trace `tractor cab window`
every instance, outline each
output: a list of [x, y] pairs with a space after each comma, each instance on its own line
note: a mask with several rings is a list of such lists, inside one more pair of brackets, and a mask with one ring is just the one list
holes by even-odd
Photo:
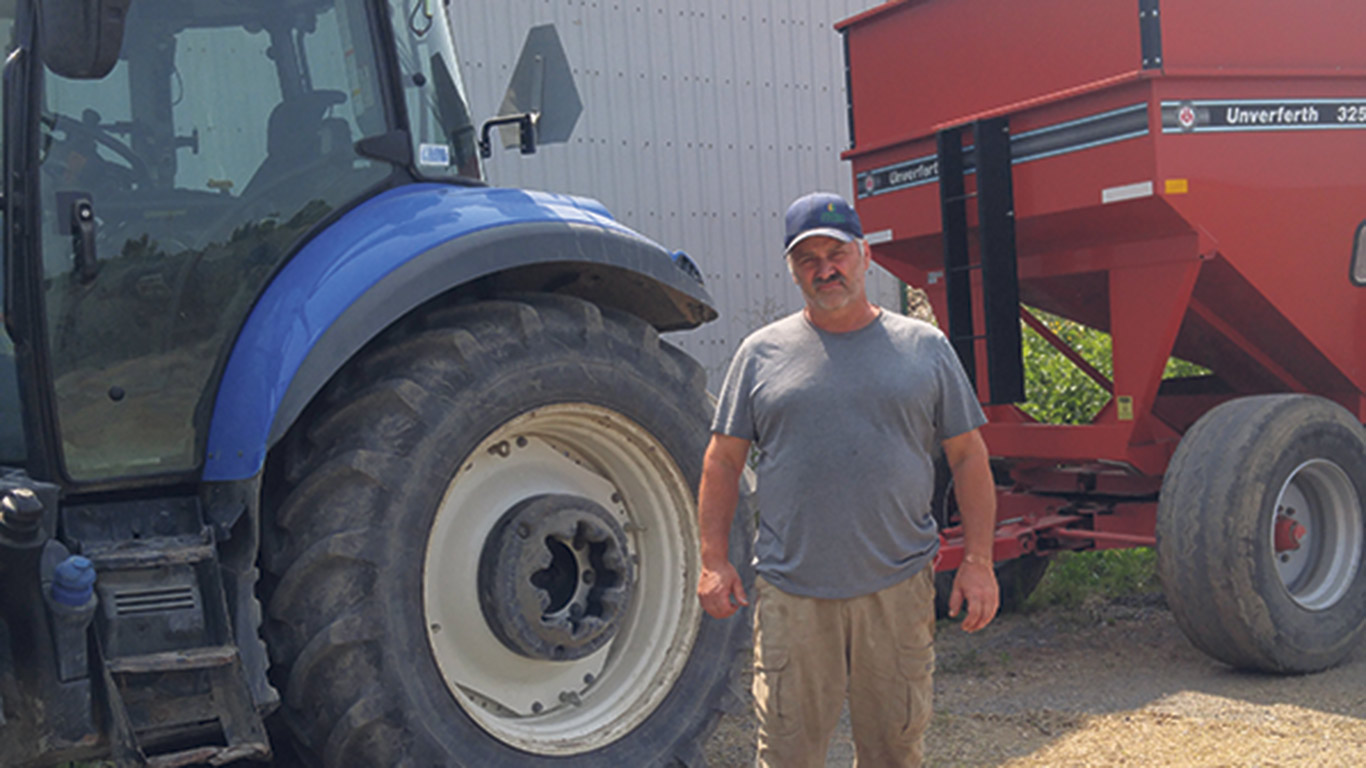
[[356, 154], [356, 140], [390, 131], [365, 0], [280, 0], [268, 3], [231, 0], [140, 0], [131, 4], [118, 65], [101, 80], [71, 80], [44, 72], [40, 125], [40, 176], [47, 329], [65, 468], [76, 481], [188, 472], [202, 465], [202, 446], [216, 392], [213, 382], [251, 305], [280, 265], [319, 222], [376, 188], [392, 167]]
[[476, 128], [471, 119], [452, 38], [445, 13], [445, 3], [438, 0], [390, 0], [391, 23], [395, 33], [400, 71], [412, 140], [414, 166], [420, 175], [437, 179], [466, 178], [476, 180], [482, 176], [476, 147]]

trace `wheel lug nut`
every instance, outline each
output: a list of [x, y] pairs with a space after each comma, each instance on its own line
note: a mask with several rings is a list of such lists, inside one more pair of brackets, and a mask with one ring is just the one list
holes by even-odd
[[595, 575], [594, 571], [590, 570], [585, 570], [582, 575], [582, 579], [585, 584], [591, 585], [595, 579]]
[[541, 702], [536, 701], [531, 704], [531, 709], [534, 714], [539, 714], [543, 710], [543, 706]]

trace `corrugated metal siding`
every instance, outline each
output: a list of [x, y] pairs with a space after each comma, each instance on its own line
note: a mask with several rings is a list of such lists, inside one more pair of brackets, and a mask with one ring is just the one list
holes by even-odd
[[[801, 307], [801, 298], [781, 258], [782, 215], [791, 199], [817, 188], [852, 194], [849, 169], [837, 156], [848, 145], [842, 42], [832, 23], [874, 5], [874, 0], [674, 0], [648, 3], [559, 0], [454, 0], [450, 6], [474, 117], [481, 120], [496, 113], [528, 28], [544, 23], [556, 24], [580, 90], [585, 109], [569, 144], [544, 146], [531, 158], [500, 149], [485, 167], [492, 183], [582, 194], [600, 199], [622, 221], [673, 250], [684, 250], [699, 264], [722, 317], [714, 323], [669, 338], [702, 362], [716, 387], [737, 344], [749, 331]], [[899, 303], [896, 280], [877, 267], [869, 283], [875, 301], [894, 310]]]

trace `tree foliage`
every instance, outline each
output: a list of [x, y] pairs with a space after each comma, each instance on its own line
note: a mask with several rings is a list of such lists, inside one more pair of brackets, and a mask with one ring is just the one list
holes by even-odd
[[[1110, 400], [1110, 394], [1032, 328], [1023, 325], [1022, 351], [1024, 360], [1026, 401], [1020, 407], [1032, 417], [1044, 423], [1061, 424], [1088, 424]], [[1031, 310], [1048, 328], [1109, 380], [1113, 377], [1111, 337], [1107, 333], [1040, 310]], [[1176, 378], [1205, 375], [1208, 370], [1187, 361], [1171, 358], [1167, 364], [1163, 378]]]
[[[1022, 343], [1024, 365], [1026, 402], [1020, 408], [1040, 422], [1055, 424], [1082, 424], [1090, 422], [1110, 399], [1109, 392], [1069, 360], [1040, 334], [1024, 325]], [[1108, 378], [1112, 376], [1111, 341], [1108, 334], [1039, 310], [1031, 310], [1047, 327], [1083, 358]]]
[[[1085, 424], [1091, 422], [1111, 398], [1109, 393], [1037, 332], [1022, 322], [1022, 353], [1024, 365], [1026, 402], [1020, 404], [1023, 411], [1040, 422], [1054, 424]], [[1030, 308], [1031, 312], [1084, 359], [1108, 379], [1113, 379], [1112, 340], [1107, 333], [1041, 310]], [[938, 325], [928, 298], [924, 291], [911, 286], [903, 286], [902, 311], [907, 315]], [[1164, 372], [1164, 379], [1206, 375], [1210, 372], [1197, 364], [1171, 357]]]

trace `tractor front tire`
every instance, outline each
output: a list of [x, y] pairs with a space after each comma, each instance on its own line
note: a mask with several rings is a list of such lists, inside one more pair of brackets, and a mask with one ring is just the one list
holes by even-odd
[[1177, 623], [1196, 647], [1233, 667], [1281, 673], [1305, 673], [1333, 666], [1359, 644], [1366, 629], [1366, 533], [1362, 503], [1366, 496], [1366, 432], [1348, 411], [1326, 399], [1303, 394], [1245, 397], [1211, 409], [1184, 435], [1166, 472], [1160, 496], [1156, 531], [1159, 575]]
[[[698, 554], [695, 499], [711, 414], [700, 365], [664, 342], [645, 322], [569, 297], [537, 295], [466, 304], [419, 314], [381, 336], [342, 371], [287, 437], [267, 483], [278, 501], [264, 535], [263, 558], [269, 577], [267, 634], [275, 683], [283, 689], [282, 716], [308, 760], [324, 766], [466, 766], [482, 768], [699, 765], [706, 734], [724, 709], [734, 709], [750, 631], [747, 612], [721, 622], [702, 615], [695, 594]], [[751, 584], [752, 515], [741, 511], [731, 536], [731, 557]]]

